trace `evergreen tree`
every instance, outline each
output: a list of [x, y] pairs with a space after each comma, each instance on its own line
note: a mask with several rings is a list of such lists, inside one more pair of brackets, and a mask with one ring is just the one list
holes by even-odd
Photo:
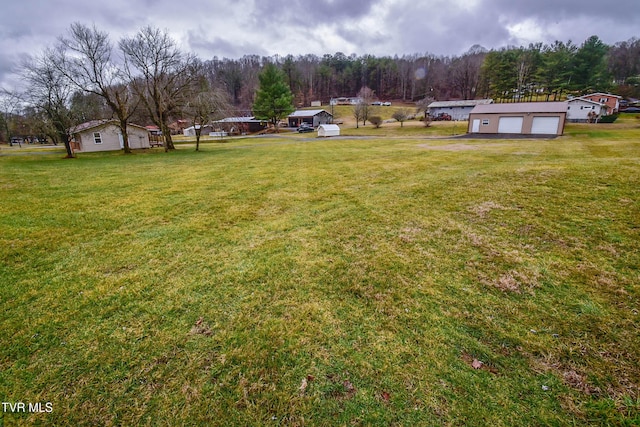
[[257, 119], [266, 120], [273, 124], [277, 131], [279, 121], [294, 111], [293, 100], [293, 95], [286, 81], [285, 75], [272, 64], [267, 64], [262, 72], [259, 76], [259, 88], [256, 95], [253, 107], [253, 113]]
[[576, 52], [575, 57], [575, 78], [573, 81], [574, 89], [583, 92], [605, 92], [609, 90], [613, 79], [607, 69], [607, 54], [610, 48], [601, 41], [598, 37], [594, 35], [587, 39]]

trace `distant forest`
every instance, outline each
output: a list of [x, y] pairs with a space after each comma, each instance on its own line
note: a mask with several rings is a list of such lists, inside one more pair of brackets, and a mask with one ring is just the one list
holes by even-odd
[[550, 45], [539, 43], [523, 47], [509, 47], [490, 51], [477, 45], [461, 56], [410, 55], [377, 57], [372, 55], [355, 56], [342, 53], [315, 55], [261, 57], [250, 54], [239, 59], [213, 59], [204, 61], [208, 78], [213, 86], [225, 90], [232, 104], [240, 110], [250, 110], [258, 83], [257, 76], [266, 62], [276, 63], [284, 72], [297, 106], [309, 106], [312, 101], [319, 100], [326, 104], [332, 97], [355, 96], [362, 87], [371, 88], [379, 100], [398, 100], [413, 102], [426, 98], [438, 100], [492, 98], [497, 102], [511, 102], [529, 100], [557, 100], [569, 93], [604, 92], [612, 91], [622, 96], [640, 98], [640, 40], [635, 38], [608, 46], [595, 35], [580, 44], [557, 41]]
[[[293, 94], [295, 107], [308, 107], [314, 100], [326, 105], [333, 97], [353, 97], [366, 88], [367, 93], [373, 92], [372, 100], [427, 104], [431, 100], [445, 100], [491, 98], [496, 102], [545, 101], [566, 99], [567, 95], [580, 95], [591, 92], [611, 92], [626, 98], [640, 98], [640, 40], [634, 38], [608, 46], [595, 35], [578, 45], [570, 41], [488, 50], [476, 45], [460, 56], [438, 56], [430, 54], [416, 54], [399, 56], [349, 55], [344, 54], [268, 56], [246, 55], [238, 59], [216, 58], [205, 60], [180, 51], [169, 35], [151, 27], [144, 28], [134, 38], [119, 40], [118, 48], [129, 58], [125, 67], [111, 59], [117, 56], [107, 34], [76, 23], [71, 27], [73, 38], [46, 51], [23, 68], [29, 89], [19, 94], [0, 90], [0, 141], [7, 141], [14, 135], [49, 135], [53, 140], [68, 141], [71, 127], [88, 120], [117, 117], [123, 129], [127, 123], [156, 124], [167, 136], [169, 121], [188, 118], [192, 122], [205, 122], [215, 117], [251, 116], [260, 75], [267, 64], [273, 64], [280, 69]], [[214, 100], [218, 107], [206, 109], [207, 117], [194, 118], [195, 111]]]

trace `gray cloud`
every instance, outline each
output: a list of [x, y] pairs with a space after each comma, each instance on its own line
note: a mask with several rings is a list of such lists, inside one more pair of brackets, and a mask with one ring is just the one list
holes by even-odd
[[[202, 32], [196, 31], [189, 31], [187, 40], [193, 50], [201, 52], [207, 52], [211, 53], [211, 57], [216, 56], [223, 58], [237, 58], [246, 55], [254, 55], [266, 56], [270, 53], [261, 46], [257, 44], [252, 44], [240, 43], [236, 40], [229, 40], [218, 37], [209, 38], [203, 36]], [[212, 59], [210, 58], [201, 58], [204, 59]]]
[[123, 36], [135, 34], [143, 24], [168, 30], [184, 50], [195, 52], [203, 59], [217, 57], [239, 57], [246, 54], [270, 55], [344, 53], [384, 55], [423, 53], [446, 55], [461, 54], [474, 44], [492, 48], [536, 42], [550, 43], [557, 39], [580, 44], [593, 33], [609, 44], [640, 36], [640, 11], [637, 0], [618, 0], [614, 6], [601, 0], [388, 0], [291, 0], [284, 2], [273, 0], [184, 0], [178, 3], [168, 0], [115, 0], [96, 2], [73, 0], [46, 2], [39, 0], [5, 1], [0, 19], [0, 86], [6, 85], [20, 55], [39, 53], [67, 31], [70, 24], [77, 21], [109, 33], [114, 43]]
[[342, 2], [334, 0], [290, 0], [285, 3], [276, 1], [256, 1], [251, 15], [257, 22], [270, 22], [295, 26], [315, 26], [330, 22], [343, 23], [348, 20], [366, 16], [375, 9], [379, 1], [363, 0], [351, 0], [347, 2]]

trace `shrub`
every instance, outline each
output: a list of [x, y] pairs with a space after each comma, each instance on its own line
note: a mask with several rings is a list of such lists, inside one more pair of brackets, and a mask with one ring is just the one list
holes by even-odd
[[382, 118], [379, 116], [373, 116], [369, 117], [369, 122], [372, 124], [377, 128], [378, 128], [381, 126], [382, 122]]
[[602, 116], [599, 121], [599, 123], [612, 123], [618, 118], [618, 114], [617, 113], [615, 114]]

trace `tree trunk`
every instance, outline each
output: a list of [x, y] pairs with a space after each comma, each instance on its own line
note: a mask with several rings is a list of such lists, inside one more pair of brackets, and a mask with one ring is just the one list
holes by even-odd
[[61, 135], [63, 139], [65, 147], [67, 154], [65, 157], [66, 158], [74, 158], [74, 154], [72, 149], [69, 136], [65, 134], [66, 135]]
[[171, 134], [169, 129], [165, 122], [166, 121], [161, 121], [160, 125], [162, 134], [163, 135], [165, 152], [167, 152], [170, 150], [174, 150], [175, 148], [171, 138]]
[[123, 140], [123, 145], [124, 153], [126, 154], [130, 154], [131, 150], [129, 144], [128, 134], [127, 129], [127, 120], [125, 119], [120, 118], [119, 121], [119, 125], [121, 132]]

